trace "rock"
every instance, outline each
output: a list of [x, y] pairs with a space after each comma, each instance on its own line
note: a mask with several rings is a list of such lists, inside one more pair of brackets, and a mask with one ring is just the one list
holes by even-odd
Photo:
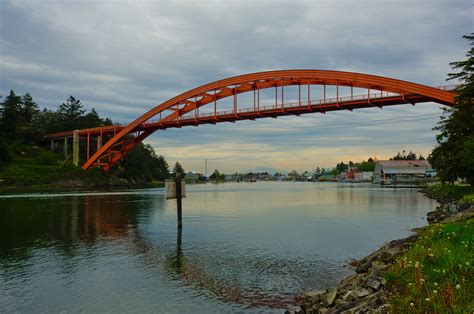
[[326, 304], [329, 306], [333, 304], [336, 298], [337, 292], [337, 288], [331, 288], [327, 294], [326, 297]]
[[319, 309], [319, 313], [327, 313], [329, 310], [328, 309], [323, 307], [324, 308]]
[[358, 273], [351, 275], [340, 282], [342, 283], [339, 284], [339, 288], [345, 288], [349, 290], [353, 290], [354, 287], [358, 286], [364, 281], [366, 274], [356, 274]]
[[429, 223], [430, 224], [436, 223], [445, 219], [449, 217], [451, 215], [445, 210], [439, 209], [428, 213], [427, 216], [427, 220]]
[[355, 271], [357, 272], [355, 273], [367, 273], [368, 269], [371, 267], [372, 261], [370, 260], [368, 261], [364, 263], [363, 263], [357, 267]]
[[305, 292], [305, 300], [309, 301], [313, 301], [317, 299], [319, 299], [319, 297], [326, 293], [326, 290], [313, 290]]
[[387, 261], [387, 263], [379, 261], [374, 261], [372, 264], [373, 271], [378, 271], [383, 270], [389, 266], [389, 264], [386, 264], [390, 262], [391, 261]]
[[370, 279], [367, 283], [367, 286], [375, 290], [378, 290], [381, 285], [380, 281], [374, 279]]
[[302, 308], [299, 306], [290, 306], [285, 313], [285, 314], [289, 313], [288, 314], [298, 313], [302, 313]]
[[348, 291], [342, 298], [343, 301], [350, 301], [355, 298], [354, 297], [353, 294], [352, 296], [353, 291], [351, 290], [352, 291]]
[[451, 213], [455, 213], [458, 212], [458, 207], [456, 203], [451, 203], [449, 206], [449, 210]]
[[364, 297], [369, 295], [370, 293], [367, 289], [363, 288], [360, 288], [352, 292], [354, 293], [356, 298], [359, 298]]

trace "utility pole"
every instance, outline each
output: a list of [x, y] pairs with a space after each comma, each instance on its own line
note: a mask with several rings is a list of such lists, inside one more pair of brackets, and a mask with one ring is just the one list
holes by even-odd
[[205, 160], [205, 176], [207, 177], [208, 164], [207, 157]]

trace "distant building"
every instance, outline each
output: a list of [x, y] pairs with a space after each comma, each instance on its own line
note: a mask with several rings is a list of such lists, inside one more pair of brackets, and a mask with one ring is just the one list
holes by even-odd
[[335, 176], [331, 174], [324, 174], [320, 176], [319, 175], [318, 181], [335, 181], [337, 180]]
[[355, 172], [354, 177], [355, 180], [362, 182], [368, 182], [372, 181], [373, 177], [373, 172], [371, 171], [365, 171], [361, 172]]
[[202, 175], [199, 174], [194, 172], [189, 172], [185, 175], [184, 180], [188, 183], [196, 183], [202, 180]]
[[429, 162], [425, 160], [380, 160], [376, 162], [373, 177], [373, 183], [386, 185], [409, 184], [418, 184], [426, 178], [429, 170], [431, 170], [431, 166]]
[[368, 182], [372, 181], [373, 172], [362, 172], [355, 170], [349, 170], [345, 172], [340, 173], [342, 174], [337, 175], [337, 181], [342, 182]]

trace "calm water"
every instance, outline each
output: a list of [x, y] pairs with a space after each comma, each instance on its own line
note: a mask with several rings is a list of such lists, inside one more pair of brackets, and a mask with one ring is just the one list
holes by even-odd
[[184, 229], [181, 235], [177, 233], [175, 201], [165, 201], [164, 189], [132, 190], [115, 192], [91, 193], [0, 195], [0, 312], [20, 311], [25, 312], [168, 312], [277, 311], [284, 308], [304, 290], [334, 285], [352, 271], [344, 266], [349, 260], [363, 257], [385, 242], [408, 235], [411, 228], [425, 224], [424, 216], [437, 205], [413, 189], [383, 189], [366, 185], [354, 185], [330, 183], [304, 183], [263, 182], [196, 185], [187, 187], [189, 197], [184, 200]]

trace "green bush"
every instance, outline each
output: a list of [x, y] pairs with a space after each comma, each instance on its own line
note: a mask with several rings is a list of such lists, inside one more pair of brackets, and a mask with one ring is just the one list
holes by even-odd
[[431, 198], [433, 198], [443, 203], [447, 202], [456, 201], [462, 200], [464, 196], [469, 195], [474, 195], [474, 187], [470, 186], [465, 186], [445, 184], [438, 184], [428, 187], [426, 190], [427, 195]]

